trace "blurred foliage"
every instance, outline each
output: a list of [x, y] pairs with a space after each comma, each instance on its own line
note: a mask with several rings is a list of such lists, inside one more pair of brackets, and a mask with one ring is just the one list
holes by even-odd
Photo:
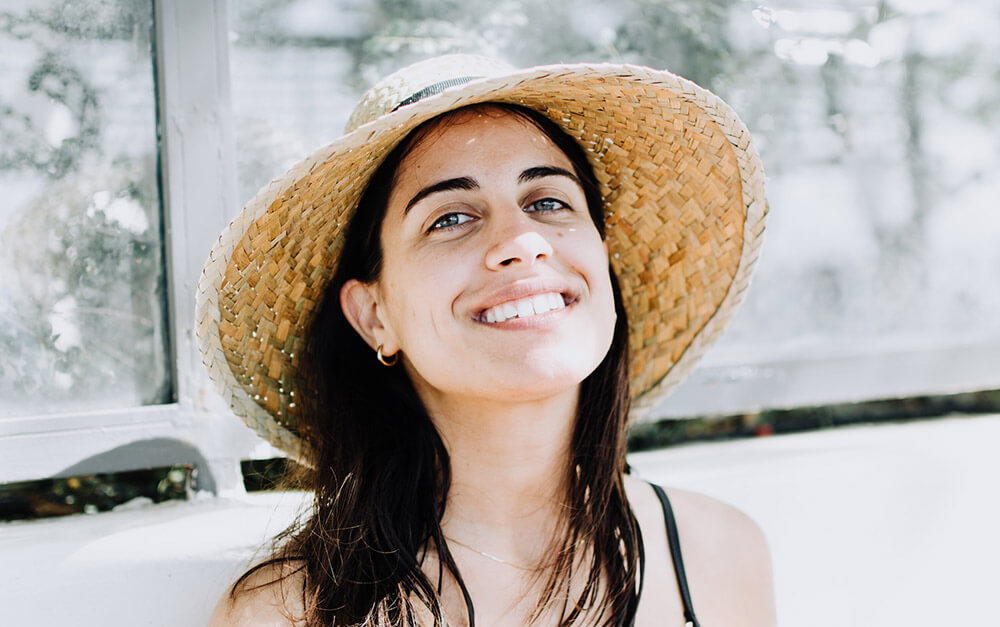
[[740, 58], [730, 46], [727, 28], [732, 9], [741, 3], [736, 0], [702, 0], [698, 2], [677, 2], [665, 0], [636, 0], [631, 3], [615, 33], [615, 49], [629, 62], [655, 67], [668, 67], [672, 71], [710, 89], [717, 89], [716, 83]]
[[[17, 283], [17, 317], [0, 329], [0, 398], [15, 399], [17, 394], [40, 395], [55, 392], [48, 388], [59, 374], [67, 376], [59, 396], [88, 397], [95, 388], [111, 393], [116, 383], [130, 390], [136, 378], [163, 381], [163, 361], [154, 357], [165, 352], [155, 331], [159, 312], [161, 262], [156, 214], [157, 198], [148, 196], [156, 184], [146, 179], [156, 172], [151, 163], [124, 159], [100, 176], [72, 175], [54, 184], [2, 233], [7, 253], [18, 270], [12, 277]], [[52, 316], [73, 316], [83, 331], [68, 341], [53, 330]], [[166, 391], [155, 389], [149, 395], [154, 399], [162, 399]]]
[[628, 446], [630, 452], [649, 450], [687, 443], [774, 435], [858, 424], [905, 421], [964, 414], [969, 415], [1000, 412], [1000, 390], [987, 390], [953, 395], [915, 397], [867, 402], [763, 411], [739, 415], [665, 420], [631, 425]]
[[245, 489], [249, 492], [284, 490], [297, 489], [296, 478], [304, 469], [293, 461], [286, 458], [269, 458], [265, 459], [243, 460], [241, 464], [241, 471], [243, 476]]
[[[780, 352], [796, 339], [803, 348], [865, 352], [871, 343], [920, 341], [928, 334], [946, 344], [958, 337], [965, 343], [999, 331], [1000, 292], [980, 289], [1000, 268], [1000, 254], [983, 233], [1000, 233], [1000, 220], [983, 206], [996, 195], [995, 173], [1000, 167], [1000, 46], [1000, 12], [995, 4], [966, 0], [949, 3], [838, 2], [773, 6], [730, 0], [625, 0], [621, 2], [494, 0], [339, 0], [331, 7], [313, 0], [235, 0], [232, 6], [238, 45], [283, 52], [277, 71], [286, 73], [290, 58], [300, 59], [299, 77], [309, 77], [311, 58], [301, 50], [327, 48], [346, 57], [346, 82], [357, 94], [391, 70], [434, 55], [460, 52], [502, 57], [519, 66], [567, 61], [636, 63], [672, 70], [714, 91], [731, 103], [753, 130], [771, 181], [773, 224], [784, 241], [765, 250], [755, 287], [722, 344], [752, 343], [759, 353]], [[244, 189], [257, 189], [277, 172], [262, 159], [239, 170]], [[256, 131], [266, 137], [282, 135], [256, 118]], [[970, 234], [967, 224], [978, 220], [986, 227]], [[334, 137], [302, 137], [317, 146]], [[350, 17], [350, 28], [340, 26], [334, 16]], [[948, 139], [951, 130], [965, 140], [959, 145]], [[243, 134], [243, 145], [256, 145]], [[977, 237], [973, 246], [959, 243]]]
[[40, 30], [58, 34], [61, 39], [80, 40], [92, 40], [149, 41], [151, 22], [151, 5], [148, 1], [126, 0], [56, 0], [27, 6], [21, 11], [0, 11], [0, 33], [7, 33], [16, 39], [38, 39]]
[[[37, 4], [18, 11], [0, 11], [0, 42], [18, 42], [16, 59], [21, 68], [19, 89], [0, 97], [0, 174], [13, 189], [35, 190], [0, 215], [0, 256], [8, 269], [0, 288], [0, 416], [33, 413], [69, 404], [74, 411], [101, 404], [116, 406], [169, 401], [170, 387], [164, 319], [163, 266], [152, 88], [151, 44], [152, 15], [150, 2], [135, 0], [88, 2], [62, 0]], [[119, 63], [127, 75], [146, 66], [149, 110], [137, 113], [148, 121], [147, 153], [138, 152], [133, 145], [108, 143], [108, 132], [130, 133], [135, 122], [109, 118], [109, 98], [106, 75], [102, 88], [94, 76]]]
[[53, 146], [47, 141], [38, 120], [29, 113], [20, 112], [0, 101], [0, 157], [0, 170], [27, 169], [42, 173], [48, 178], [57, 180], [78, 169], [81, 160], [87, 152], [99, 150], [100, 126], [100, 110], [96, 92], [75, 67], [60, 52], [44, 51], [27, 80], [27, 91], [45, 96], [50, 102], [61, 104], [73, 114], [78, 132]]
[[[121, 507], [132, 508], [174, 500], [189, 500], [193, 491], [193, 482], [198, 470], [192, 466], [183, 465], [112, 473], [94, 474], [43, 480], [0, 484], [0, 520], [16, 520], [42, 518], [84, 513], [89, 514], [114, 510]], [[295, 489], [292, 479], [300, 469], [291, 461], [285, 458], [245, 460], [241, 464], [246, 491], [253, 492]]]
[[186, 500], [190, 497], [193, 467], [187, 466], [175, 466], [115, 473], [107, 473], [37, 481], [0, 484], [0, 520], [13, 520], [41, 518], [81, 513], [89, 514], [108, 511], [120, 506], [139, 507], [146, 503], [158, 503], [170, 500]]

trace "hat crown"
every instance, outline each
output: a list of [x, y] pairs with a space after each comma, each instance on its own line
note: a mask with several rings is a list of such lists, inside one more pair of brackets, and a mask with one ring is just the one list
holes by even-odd
[[[346, 135], [359, 127], [391, 112], [411, 98], [418, 99], [422, 91], [427, 90], [434, 93], [455, 84], [478, 78], [508, 74], [516, 69], [506, 62], [475, 55], [454, 54], [441, 56], [411, 64], [383, 78], [368, 90], [350, 115], [345, 130]], [[439, 85], [441, 89], [430, 89]]]

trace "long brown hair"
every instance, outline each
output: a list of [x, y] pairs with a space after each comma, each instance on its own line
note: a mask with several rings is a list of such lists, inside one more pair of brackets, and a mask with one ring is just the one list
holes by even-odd
[[[348, 229], [338, 265], [313, 321], [302, 362], [305, 411], [299, 430], [308, 440], [314, 458], [299, 483], [316, 494], [309, 516], [287, 531], [272, 558], [256, 566], [233, 585], [232, 596], [239, 594], [249, 575], [268, 565], [293, 565], [278, 572], [302, 572], [307, 625], [416, 625], [415, 603], [430, 609], [435, 625], [444, 625], [439, 597], [446, 569], [464, 595], [470, 626], [475, 624], [474, 605], [440, 528], [451, 480], [449, 454], [403, 368], [386, 368], [377, 363], [370, 348], [347, 322], [339, 303], [339, 290], [350, 278], [370, 283], [378, 278], [383, 264], [379, 233], [399, 163], [426, 132], [441, 120], [440, 116], [419, 127], [389, 153], [370, 180]], [[594, 625], [631, 625], [639, 596], [642, 537], [624, 492], [626, 418], [629, 404], [628, 325], [617, 278], [609, 266], [617, 319], [610, 349], [598, 367], [582, 382], [571, 442], [562, 537], [554, 539], [553, 563], [533, 612], [534, 619], [560, 598], [560, 625], [576, 624], [588, 610]], [[513, 104], [480, 105], [496, 108], [534, 125], [568, 156], [582, 185], [590, 214], [599, 232], [604, 234], [604, 206], [594, 174], [581, 147], [556, 124], [536, 111]], [[422, 569], [422, 557], [433, 548], [440, 561], [435, 583]], [[587, 577], [578, 597], [572, 598], [570, 584], [582, 563]]]

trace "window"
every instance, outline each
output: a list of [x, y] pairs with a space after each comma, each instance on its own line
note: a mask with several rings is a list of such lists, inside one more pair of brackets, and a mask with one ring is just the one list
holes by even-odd
[[151, 52], [152, 12], [149, 1], [121, 2], [120, 10], [109, 12], [90, 2], [40, 2], [8, 12], [0, 25], [0, 63], [5, 87], [0, 109], [0, 182], [7, 198], [0, 219], [0, 325], [0, 417], [128, 407], [168, 402], [171, 392], [158, 184], [153, 73]]
[[233, 150], [226, 113], [228, 106], [225, 3], [195, 0], [155, 4], [150, 0], [49, 0], [34, 3], [0, 2], [0, 180], [6, 201], [0, 211], [0, 415], [0, 482], [185, 463], [199, 467], [200, 487], [222, 491], [243, 486], [237, 460], [269, 453], [215, 398], [201, 367], [191, 331], [195, 284], [210, 245], [237, 207], [232, 173]]

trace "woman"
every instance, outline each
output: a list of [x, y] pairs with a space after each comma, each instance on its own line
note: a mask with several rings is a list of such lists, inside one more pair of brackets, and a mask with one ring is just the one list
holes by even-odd
[[486, 59], [453, 55], [410, 66], [372, 88], [352, 116], [347, 136], [314, 154], [256, 196], [214, 247], [199, 287], [199, 337], [209, 372], [238, 414], [263, 436], [309, 466], [305, 485], [316, 493], [313, 508], [275, 554], [240, 578], [216, 609], [212, 625], [709, 625], [771, 625], [775, 622], [768, 551], [759, 529], [738, 511], [704, 496], [656, 488], [625, 475], [625, 431], [629, 407], [648, 408], [687, 372], [730, 317], [749, 278], [766, 209], [759, 165], [745, 129], [728, 107], [709, 93], [668, 73], [627, 66], [555, 66], [519, 71]]

